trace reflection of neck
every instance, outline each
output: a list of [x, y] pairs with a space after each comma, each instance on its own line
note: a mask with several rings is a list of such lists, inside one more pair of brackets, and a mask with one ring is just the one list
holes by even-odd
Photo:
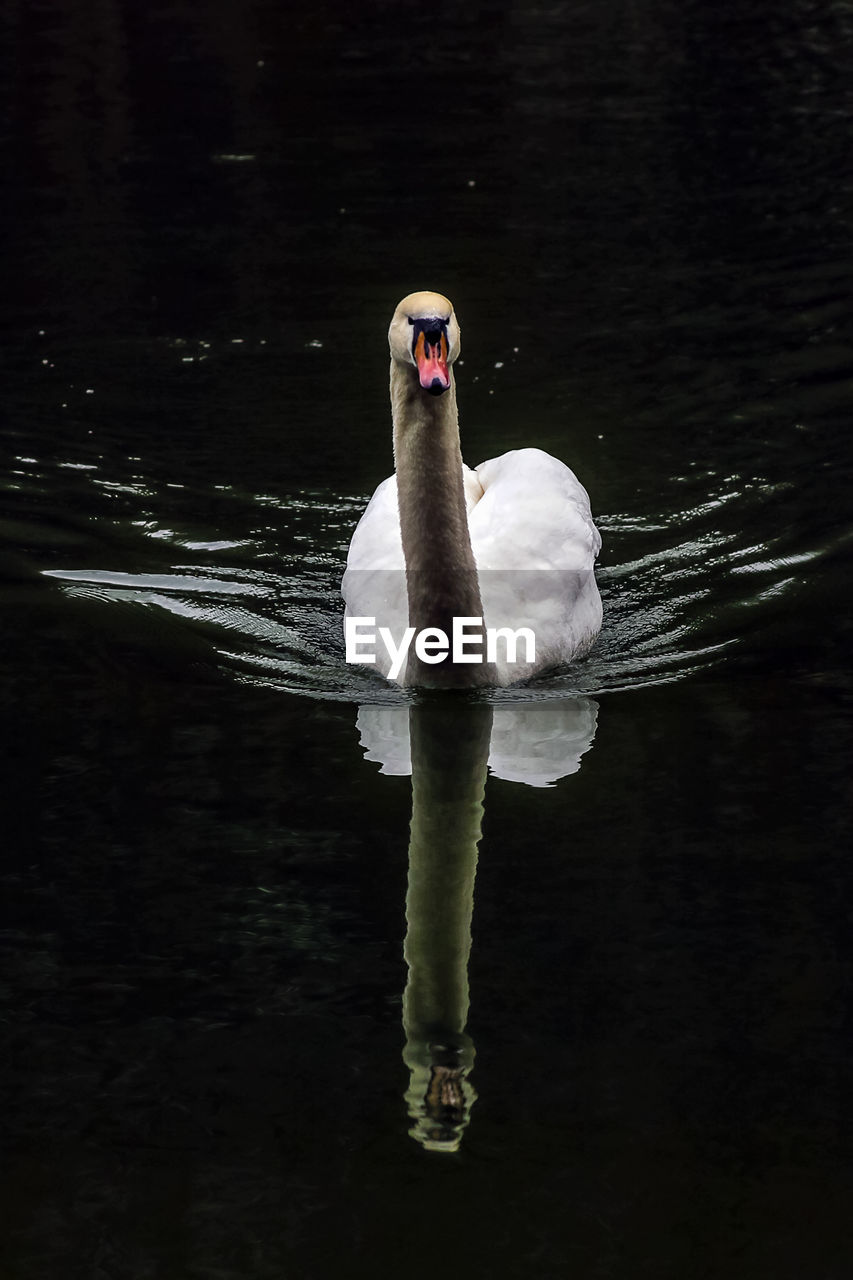
[[403, 1022], [407, 1040], [404, 1058], [412, 1073], [407, 1100], [415, 1126], [411, 1133], [425, 1146], [446, 1151], [457, 1149], [475, 1095], [465, 1079], [474, 1059], [473, 1045], [465, 1033], [469, 1001], [467, 967], [470, 950], [474, 884], [492, 716], [488, 706], [454, 702], [451, 706], [435, 701], [414, 706], [410, 713], [413, 797], [406, 910], [408, 927], [404, 950], [409, 972], [403, 1003]]
[[[463, 481], [455, 385], [451, 369], [449, 390], [438, 397], [421, 390], [416, 368], [391, 361], [391, 394], [399, 512], [407, 579], [409, 623], [418, 632], [435, 626], [451, 637], [453, 617], [483, 618], [483, 609], [469, 532]], [[485, 663], [424, 665], [414, 653], [409, 660], [406, 683], [480, 685], [494, 683], [494, 670]], [[468, 634], [476, 637], [476, 627], [468, 627]]]

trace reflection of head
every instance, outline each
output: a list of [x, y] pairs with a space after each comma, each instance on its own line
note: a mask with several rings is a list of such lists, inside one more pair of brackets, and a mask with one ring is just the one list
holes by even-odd
[[464, 1131], [471, 1117], [471, 1110], [478, 1095], [467, 1077], [474, 1060], [473, 1044], [468, 1036], [461, 1036], [459, 1047], [427, 1045], [426, 1052], [411, 1043], [403, 1056], [411, 1072], [410, 1085], [405, 1095], [409, 1114], [415, 1121], [409, 1134], [427, 1150], [451, 1153], [459, 1149]]

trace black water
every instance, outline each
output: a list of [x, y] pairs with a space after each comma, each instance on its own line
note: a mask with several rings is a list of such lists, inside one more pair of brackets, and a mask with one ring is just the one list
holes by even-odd
[[[3, 1229], [4, 1278], [421, 1276], [844, 1277], [850, 1273], [850, 582], [853, 5], [836, 0], [733, 6], [699, 3], [319, 7], [302, 14], [273, 3], [45, 3], [4, 7], [2, 96], [3, 676]], [[488, 704], [407, 699], [344, 662], [337, 588], [350, 533], [368, 494], [391, 467], [385, 329], [398, 297], [423, 286], [450, 294], [464, 327], [459, 389], [467, 461], [534, 443], [566, 459], [586, 483], [603, 536], [604, 632], [587, 662]], [[439, 995], [468, 1018], [438, 1069], [465, 1089], [459, 1112], [406, 1098], [416, 1037], [404, 950], [409, 854], [413, 862], [407, 959], [446, 970]], [[411, 710], [421, 791], [413, 813], [407, 736]], [[470, 962], [441, 951], [464, 932], [473, 891]]]

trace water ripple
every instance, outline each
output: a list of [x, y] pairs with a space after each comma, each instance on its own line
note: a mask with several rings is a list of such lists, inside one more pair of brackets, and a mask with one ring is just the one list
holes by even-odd
[[[141, 519], [130, 523], [163, 548], [205, 554], [205, 564], [170, 563], [155, 571], [136, 572], [102, 568], [48, 568], [42, 573], [75, 597], [158, 609], [205, 635], [218, 662], [238, 681], [266, 685], [311, 697], [364, 702], [408, 701], [412, 696], [388, 685], [370, 669], [348, 666], [344, 660], [340, 582], [347, 537], [364, 500], [325, 493], [285, 499], [266, 494], [242, 500], [245, 519], [258, 504], [280, 511], [290, 529], [291, 552], [273, 528], [247, 538], [238, 527], [219, 537], [197, 526], [191, 538]], [[795, 550], [784, 547], [784, 533], [766, 540], [745, 537], [736, 519], [723, 528], [720, 515], [747, 501], [729, 476], [724, 489], [701, 503], [646, 520], [630, 512], [610, 514], [600, 520], [613, 557], [598, 570], [606, 620], [590, 658], [519, 688], [494, 692], [496, 700], [548, 698], [574, 692], [590, 695], [684, 679], [722, 663], [741, 642], [743, 612], [778, 602], [799, 580], [791, 571], [811, 565], [823, 555], [822, 549]], [[768, 498], [752, 486], [749, 501], [760, 504]], [[235, 559], [234, 564], [211, 561], [211, 551]], [[682, 533], [692, 525], [696, 531], [686, 540]], [[313, 550], [296, 551], [297, 540]]]

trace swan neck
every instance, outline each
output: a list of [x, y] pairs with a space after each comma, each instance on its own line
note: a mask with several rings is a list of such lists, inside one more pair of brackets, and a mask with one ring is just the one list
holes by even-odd
[[[454, 618], [483, 618], [483, 611], [475, 561], [470, 541], [463, 479], [455, 383], [451, 369], [449, 390], [437, 397], [422, 390], [415, 368], [391, 362], [391, 395], [400, 525], [406, 569], [409, 623], [418, 633], [426, 628], [438, 628], [450, 637]], [[406, 683], [482, 685], [494, 682], [494, 671], [484, 662], [455, 667], [451, 663], [428, 666], [411, 657]]]

